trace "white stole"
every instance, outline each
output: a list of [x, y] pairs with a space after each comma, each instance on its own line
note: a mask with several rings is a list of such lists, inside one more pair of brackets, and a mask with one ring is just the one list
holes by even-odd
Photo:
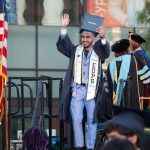
[[[93, 49], [92, 52], [90, 59], [89, 70], [88, 82], [87, 89], [87, 98], [85, 99], [89, 100], [95, 98], [96, 91], [97, 86], [97, 82], [99, 67], [98, 69], [99, 65], [99, 58], [96, 53], [95, 53]], [[76, 83], [81, 84], [82, 70], [83, 53], [83, 49], [84, 49], [82, 45], [81, 45], [77, 47], [75, 55], [74, 66], [74, 83]]]

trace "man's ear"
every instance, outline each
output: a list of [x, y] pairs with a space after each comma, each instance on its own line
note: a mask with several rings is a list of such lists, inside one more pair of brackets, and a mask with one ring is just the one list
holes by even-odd
[[138, 140], [138, 136], [135, 134], [132, 136], [128, 137], [128, 139], [132, 144], [136, 145], [136, 144]]

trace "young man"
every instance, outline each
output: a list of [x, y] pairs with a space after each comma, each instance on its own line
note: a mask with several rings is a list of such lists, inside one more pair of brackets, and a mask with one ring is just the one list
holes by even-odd
[[136, 148], [140, 148], [146, 150], [148, 149], [149, 142], [144, 142], [145, 140], [149, 138], [150, 137], [146, 137], [144, 133], [144, 126], [149, 127], [150, 125], [150, 113], [147, 111], [141, 111], [134, 109], [130, 109], [123, 107], [114, 106], [113, 109], [114, 117], [110, 120], [105, 123], [104, 127], [104, 131], [109, 141], [115, 138], [126, 140], [130, 141], [132, 144], [136, 146]]
[[[80, 31], [81, 35], [81, 45], [77, 46], [73, 45], [67, 34], [67, 27], [70, 21], [68, 13], [63, 15], [62, 20], [61, 34], [59, 37], [57, 44], [57, 48], [63, 55], [67, 56], [70, 60], [69, 66], [66, 74], [60, 100], [60, 120], [68, 120], [69, 115], [71, 112], [71, 116], [73, 125], [74, 137], [75, 145], [76, 149], [83, 149], [84, 145], [84, 138], [82, 126], [83, 116], [83, 111], [84, 107], [86, 108], [87, 120], [87, 134], [86, 145], [87, 149], [94, 149], [94, 146], [96, 137], [96, 133], [97, 123], [96, 125], [97, 117], [96, 119], [97, 113], [98, 101], [100, 97], [102, 89], [102, 75], [101, 60], [105, 60], [109, 56], [110, 48], [108, 43], [105, 38], [103, 31], [103, 27], [99, 27], [94, 33], [90, 28], [86, 29], [82, 28]], [[96, 35], [99, 34], [99, 40], [95, 43]]]
[[138, 115], [130, 113], [121, 113], [121, 114], [114, 116], [111, 120], [107, 122], [104, 128], [104, 132], [105, 132], [108, 139], [109, 140], [113, 140], [111, 139], [117, 138], [121, 139], [128, 140], [137, 147], [139, 147], [139, 138], [142, 134], [144, 131], [144, 124], [142, 120]]

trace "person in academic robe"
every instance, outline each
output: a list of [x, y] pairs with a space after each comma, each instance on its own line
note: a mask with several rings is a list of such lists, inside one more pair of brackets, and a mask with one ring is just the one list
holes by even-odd
[[[58, 40], [57, 45], [57, 49], [64, 55], [69, 58], [69, 66], [65, 77], [63, 86], [60, 98], [60, 106], [59, 117], [61, 120], [68, 121], [70, 114], [72, 120], [74, 135], [74, 141], [76, 149], [83, 149], [84, 145], [84, 136], [82, 127], [83, 115], [84, 106], [86, 110], [87, 120], [87, 124], [86, 145], [87, 149], [94, 149], [96, 135], [97, 123], [96, 125], [97, 118], [97, 114], [98, 102], [100, 98], [102, 89], [102, 83], [103, 79], [102, 75], [101, 60], [104, 60], [109, 57], [110, 47], [104, 36], [104, 30], [102, 26], [97, 29], [94, 33], [90, 28], [88, 29], [83, 28], [80, 30], [81, 38], [81, 45], [75, 46], [71, 41], [67, 33], [67, 27], [70, 21], [68, 13], [62, 16], [62, 22], [61, 33]], [[95, 42], [96, 34], [99, 34], [99, 40]]]
[[[130, 108], [141, 109], [141, 107], [139, 99], [140, 96], [144, 96], [145, 89], [144, 88], [143, 80], [143, 76], [147, 74], [142, 74], [140, 73], [143, 67], [148, 67], [144, 64], [138, 67], [137, 61], [135, 57], [128, 54], [128, 50], [130, 46], [129, 40], [125, 39], [121, 39], [111, 46], [113, 52], [115, 52], [115, 57], [110, 63], [108, 67], [106, 72], [105, 83], [105, 90], [100, 104], [100, 108], [102, 108], [100, 111], [100, 117], [102, 118], [105, 116], [107, 116], [104, 120], [110, 119], [112, 115], [111, 107], [112, 105], [123, 106]], [[103, 108], [104, 106], [105, 110]]]
[[[135, 33], [131, 32], [129, 32], [129, 37], [128, 37], [130, 44], [131, 51], [131, 55], [132, 55], [136, 58], [138, 66], [139, 67], [141, 68], [141, 71], [137, 73], [139, 74], [143, 74], [144, 75], [140, 78], [142, 78], [145, 90], [144, 96], [146, 97], [150, 97], [150, 59], [147, 54], [145, 50], [143, 48], [142, 50], [141, 44], [146, 42], [144, 38], [143, 38], [139, 35]], [[145, 64], [144, 67], [143, 64], [144, 64]], [[143, 67], [142, 69], [142, 65]]]

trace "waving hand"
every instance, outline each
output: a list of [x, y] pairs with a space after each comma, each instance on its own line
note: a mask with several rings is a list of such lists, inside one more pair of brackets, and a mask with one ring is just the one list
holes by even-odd
[[68, 25], [70, 21], [69, 15], [68, 14], [64, 14], [62, 17], [61, 21], [62, 27], [63, 29], [67, 28]]

